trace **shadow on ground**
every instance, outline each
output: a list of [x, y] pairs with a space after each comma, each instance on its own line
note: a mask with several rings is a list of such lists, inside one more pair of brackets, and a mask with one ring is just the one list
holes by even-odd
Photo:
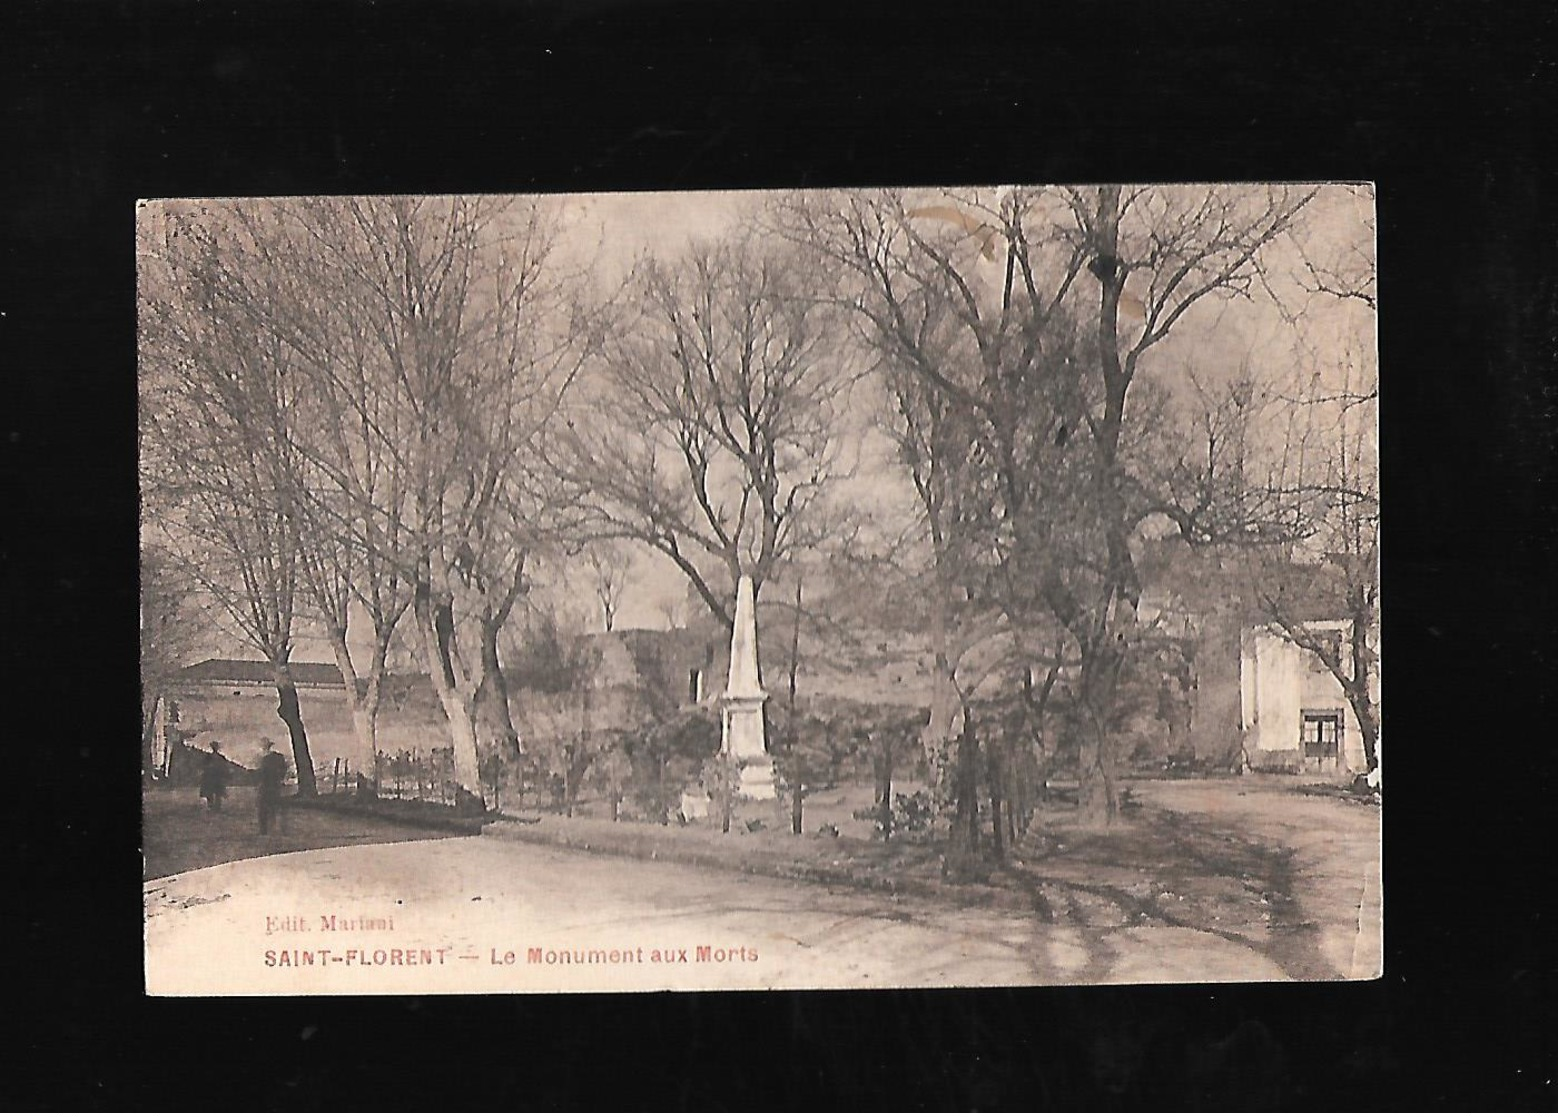
[[[922, 843], [792, 834], [778, 831], [721, 833], [708, 826], [670, 826], [547, 816], [489, 826], [488, 833], [533, 843], [907, 896], [923, 896], [964, 907], [1024, 912], [1072, 936], [1090, 961], [1075, 981], [1101, 980], [1113, 970], [1115, 949], [1151, 930], [1154, 941], [1208, 935], [1263, 957], [1275, 970], [1295, 979], [1330, 979], [1344, 975], [1323, 949], [1320, 917], [1344, 921], [1354, 913], [1341, 907], [1308, 911], [1297, 897], [1305, 870], [1289, 847], [1242, 824], [1241, 819], [1151, 805], [1136, 805], [1108, 830], [1090, 830], [1076, 826], [1074, 809], [1059, 804], [1042, 811], [1002, 865], [993, 866], [976, 881], [947, 880], [938, 847]], [[1242, 793], [1231, 784], [1203, 789], [1216, 805]], [[1298, 798], [1284, 792], [1277, 804]]]
[[143, 796], [143, 881], [242, 859], [281, 853], [355, 845], [447, 837], [449, 830], [368, 817], [350, 816], [318, 810], [283, 809], [270, 835], [259, 834], [256, 789], [250, 787], [231, 787], [222, 810], [210, 811], [192, 788], [148, 789]]
[[1149, 808], [1133, 811], [1118, 825], [1106, 831], [1081, 830], [1057, 821], [1031, 831], [1002, 875], [1030, 893], [1036, 914], [1046, 922], [1073, 926], [1096, 934], [1138, 927], [1170, 927], [1210, 934], [1264, 955], [1294, 979], [1316, 980], [1340, 977], [1321, 952], [1318, 926], [1305, 916], [1294, 896], [1294, 853], [1171, 811]]

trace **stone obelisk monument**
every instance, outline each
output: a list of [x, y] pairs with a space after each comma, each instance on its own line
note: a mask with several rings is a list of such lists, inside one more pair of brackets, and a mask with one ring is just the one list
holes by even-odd
[[753, 582], [749, 576], [741, 576], [738, 585], [727, 688], [722, 698], [722, 749], [739, 765], [740, 779], [738, 794], [744, 799], [771, 800], [776, 797], [773, 763], [766, 750], [763, 707], [767, 697], [760, 684]]

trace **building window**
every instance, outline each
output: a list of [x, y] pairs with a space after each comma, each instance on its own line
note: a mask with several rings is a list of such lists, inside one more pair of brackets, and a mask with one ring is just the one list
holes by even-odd
[[704, 674], [702, 669], [695, 668], [689, 671], [688, 701], [693, 704], [697, 704], [703, 701], [703, 682]]
[[1336, 758], [1339, 754], [1342, 729], [1342, 713], [1334, 710], [1320, 711], [1306, 710], [1302, 712], [1301, 745], [1304, 757], [1313, 759]]

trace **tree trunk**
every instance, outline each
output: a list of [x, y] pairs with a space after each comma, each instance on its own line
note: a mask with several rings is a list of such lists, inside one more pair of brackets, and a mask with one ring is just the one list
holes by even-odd
[[1113, 706], [1122, 653], [1112, 648], [1102, 649], [1085, 649], [1080, 688], [1084, 731], [1079, 760], [1079, 821], [1085, 826], [1107, 826], [1113, 823], [1119, 810], [1114, 777], [1112, 746], [1107, 720]]
[[330, 649], [335, 655], [335, 664], [341, 672], [341, 680], [346, 686], [346, 703], [352, 713], [352, 732], [357, 738], [357, 746], [364, 761], [373, 755], [379, 744], [377, 729], [377, 719], [369, 707], [368, 698], [377, 699], [377, 695], [359, 695], [358, 688], [357, 670], [352, 663], [352, 654], [346, 644], [346, 632], [330, 632]]
[[965, 705], [963, 709], [963, 728], [959, 743], [956, 761], [956, 800], [953, 836], [955, 846], [968, 856], [975, 854], [979, 847], [978, 802], [978, 775], [979, 753], [978, 739], [972, 709]]
[[1371, 773], [1378, 767], [1377, 744], [1379, 729], [1372, 702], [1368, 694], [1366, 681], [1361, 698], [1350, 694], [1349, 698], [1359, 725], [1362, 744], [1367, 768]]
[[802, 581], [798, 576], [796, 586], [788, 679], [787, 744], [791, 790], [791, 825], [793, 834], [800, 835], [803, 831], [803, 812], [804, 790], [800, 762], [797, 752], [796, 707], [800, 617], [802, 602]]
[[1090, 718], [1084, 737], [1080, 760], [1079, 821], [1083, 826], [1107, 826], [1113, 823], [1117, 810], [1112, 777], [1108, 764], [1108, 741], [1106, 732]]
[[921, 738], [931, 786], [938, 794], [946, 790], [945, 780], [953, 773], [947, 772], [949, 747], [953, 739], [953, 726], [961, 707], [961, 699], [955, 684], [955, 666], [950, 663], [946, 589], [938, 578], [931, 609], [931, 642], [934, 659], [930, 714]]
[[563, 806], [565, 818], [572, 818], [574, 811], [575, 789], [575, 769], [577, 762], [576, 750], [577, 746], [569, 746], [564, 748], [564, 772]]
[[590, 742], [587, 738], [565, 752], [565, 817], [573, 818], [585, 778], [592, 765], [592, 755]]
[[892, 810], [893, 767], [894, 761], [892, 736], [890, 731], [882, 733], [882, 742], [880, 753], [879, 806], [882, 831], [884, 841], [890, 841], [893, 827]]
[[279, 701], [277, 712], [287, 727], [298, 781], [298, 796], [312, 797], [317, 792], [314, 769], [296, 687], [286, 663], [274, 664], [275, 678]]
[[447, 719], [454, 755], [454, 769], [455, 781], [464, 790], [485, 800], [480, 771], [477, 737], [468, 704], [452, 689], [437, 688], [439, 698]]
[[989, 795], [991, 807], [991, 820], [994, 857], [998, 863], [1004, 863], [1006, 845], [1003, 824], [1003, 787], [1001, 755], [1001, 746], [993, 745], [987, 752], [989, 760]]
[[1022, 834], [1026, 833], [1030, 804], [1029, 773], [1025, 762], [1015, 773], [1013, 795], [1009, 802], [1009, 812], [1013, 820], [1012, 826], [1009, 831], [1009, 836], [1014, 845]]
[[1119, 450], [1133, 363], [1121, 361], [1118, 324], [1119, 304], [1127, 276], [1119, 258], [1120, 187], [1099, 187], [1096, 216], [1091, 230], [1096, 257], [1090, 266], [1101, 285], [1096, 337], [1104, 390], [1103, 415], [1092, 428], [1098, 468], [1097, 499], [1102, 517], [1107, 554], [1101, 598], [1102, 618], [1088, 623], [1086, 632], [1079, 632], [1075, 621], [1067, 623], [1082, 645], [1080, 695], [1087, 725], [1081, 757], [1079, 800], [1081, 822], [1085, 825], [1110, 825], [1118, 812], [1109, 721], [1114, 710], [1118, 678], [1126, 651], [1126, 635], [1132, 631], [1141, 589], [1129, 549], [1130, 521], [1120, 487]]
[[1355, 578], [1350, 601], [1352, 615], [1350, 636], [1352, 669], [1351, 685], [1347, 687], [1347, 695], [1359, 724], [1366, 765], [1371, 773], [1378, 767], [1377, 751], [1378, 721], [1372, 698], [1370, 682], [1370, 655], [1367, 645], [1368, 632], [1373, 618], [1367, 600], [1367, 588], [1358, 585]]
[[382, 661], [377, 663], [367, 682], [365, 693], [359, 693], [362, 684], [356, 672], [344, 630], [336, 629], [330, 633], [329, 641], [346, 690], [354, 733], [360, 750], [360, 759], [365, 761], [376, 753], [376, 727], [382, 677]]
[[455, 782], [468, 793], [485, 802], [480, 772], [480, 763], [474, 715], [474, 694], [467, 698], [461, 687], [462, 674], [455, 659], [452, 609], [447, 602], [435, 602], [426, 581], [417, 585], [414, 601], [414, 614], [422, 639], [424, 659], [433, 686], [447, 720], [453, 752]]
[[156, 768], [156, 741], [157, 711], [161, 702], [161, 695], [154, 695], [151, 700], [149, 709], [144, 699], [142, 705], [143, 712], [142, 723], [143, 783], [152, 783]]
[[507, 757], [520, 755], [520, 737], [512, 722], [506, 683], [499, 660], [498, 639], [501, 624], [489, 618], [483, 618], [480, 629], [481, 657], [481, 677], [475, 695], [475, 721], [480, 730], [479, 738], [495, 754]]

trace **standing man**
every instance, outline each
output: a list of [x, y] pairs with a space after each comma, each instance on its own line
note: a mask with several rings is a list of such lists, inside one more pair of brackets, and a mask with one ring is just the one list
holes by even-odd
[[222, 755], [220, 741], [212, 740], [210, 747], [210, 751], [204, 756], [199, 781], [199, 794], [205, 801], [209, 810], [220, 811], [226, 791], [227, 776], [225, 759]]
[[276, 818], [280, 803], [282, 786], [287, 772], [286, 762], [282, 756], [274, 751], [274, 743], [269, 737], [261, 738], [262, 756], [259, 763], [258, 812], [259, 832], [263, 835], [268, 833], [271, 821]]

